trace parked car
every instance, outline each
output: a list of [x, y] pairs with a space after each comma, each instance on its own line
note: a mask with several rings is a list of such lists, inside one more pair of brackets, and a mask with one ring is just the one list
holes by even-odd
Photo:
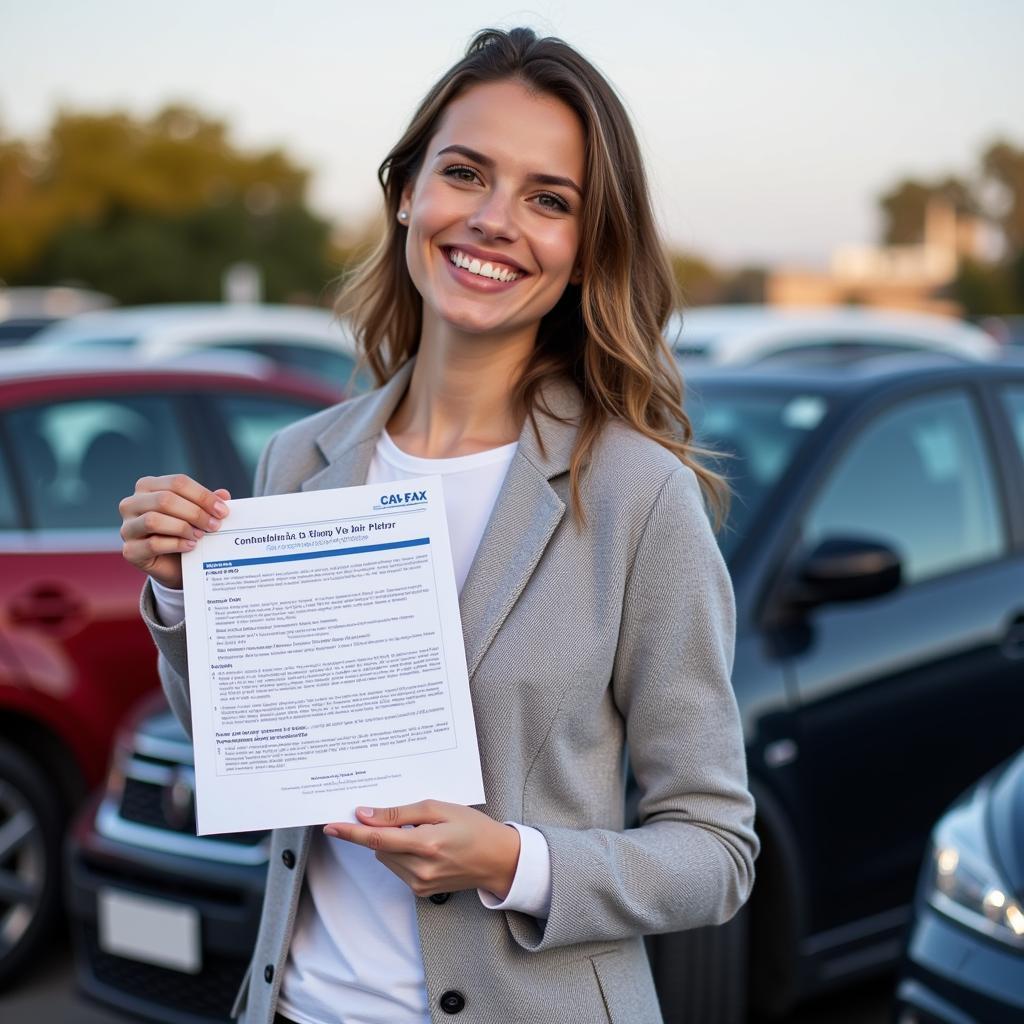
[[73, 808], [104, 778], [117, 725], [141, 695], [158, 687], [151, 641], [137, 614], [141, 575], [121, 558], [117, 504], [142, 474], [183, 471], [229, 488], [234, 496], [249, 495], [255, 460], [268, 435], [289, 421], [330, 404], [334, 391], [276, 372], [268, 376], [186, 369], [134, 369], [65, 357], [58, 368], [12, 352], [0, 362], [0, 984], [10, 982], [38, 948], [59, 909], [60, 844]]
[[79, 348], [131, 350], [139, 361], [162, 361], [205, 350], [244, 352], [270, 359], [292, 373], [313, 376], [324, 386], [331, 386], [339, 394], [370, 385], [366, 375], [353, 379], [356, 363], [353, 342], [339, 321], [328, 310], [291, 306], [233, 304], [170, 304], [122, 308], [81, 315], [40, 332], [32, 341], [33, 349], [65, 352]]
[[108, 308], [115, 303], [111, 296], [78, 287], [56, 286], [51, 287], [26, 287], [0, 288], [0, 348], [19, 345], [52, 323], [83, 312]]
[[[806, 996], [897, 964], [918, 868], [932, 822], [959, 790], [1019, 746], [1024, 697], [1020, 673], [1024, 615], [1024, 364], [889, 355], [844, 366], [710, 368], [689, 373], [689, 405], [699, 439], [719, 449], [718, 464], [731, 478], [736, 498], [721, 544], [733, 577], [739, 615], [734, 684], [744, 724], [750, 778], [763, 850], [752, 900], [734, 921], [720, 928], [653, 937], [648, 947], [666, 1018], [711, 1024], [744, 1019], [744, 1003], [776, 1018]], [[223, 985], [219, 1003], [189, 1003], [175, 982], [198, 985], [208, 963], [219, 978], [226, 949], [239, 947], [220, 930], [225, 907], [255, 923], [251, 876], [213, 857], [211, 840], [193, 835], [190, 748], [168, 711], [144, 717], [119, 749], [109, 788], [79, 822], [70, 854], [82, 976], [90, 993], [166, 1022], [224, 1020], [232, 985]], [[158, 908], [199, 907], [197, 975], [97, 947], [96, 864], [107, 890], [129, 889]], [[134, 800], [141, 791], [161, 812], [140, 823]], [[153, 755], [152, 736], [177, 736], [177, 744]], [[239, 953], [232, 969], [240, 979], [246, 958]], [[209, 897], [215, 862], [217, 907]]]
[[897, 992], [896, 1024], [1010, 1024], [1024, 1020], [1024, 749], [969, 789], [941, 818], [934, 829], [922, 867], [902, 975]]
[[803, 309], [754, 305], [701, 306], [671, 316], [665, 333], [670, 344], [687, 366], [699, 360], [722, 365], [782, 360], [791, 365], [795, 362], [845, 362], [871, 356], [904, 352], [938, 352], [969, 359], [988, 359], [998, 356], [1001, 346], [989, 333], [974, 325], [945, 316], [854, 307], [828, 307]]

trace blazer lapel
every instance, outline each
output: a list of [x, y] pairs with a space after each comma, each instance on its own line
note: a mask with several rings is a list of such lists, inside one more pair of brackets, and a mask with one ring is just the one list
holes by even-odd
[[388, 420], [406, 391], [414, 363], [413, 358], [404, 364], [384, 386], [360, 397], [343, 407], [340, 415], [315, 439], [327, 465], [301, 484], [302, 491], [361, 485], [365, 484], [377, 441]]
[[548, 384], [542, 395], [551, 411], [570, 420], [563, 424], [539, 411], [536, 415], [543, 451], [528, 419], [519, 438], [519, 445], [483, 535], [460, 595], [460, 607], [469, 678], [474, 674], [494, 638], [534, 572], [551, 537], [564, 516], [567, 507], [548, 481], [568, 471], [581, 403], [576, 387], [567, 382]]

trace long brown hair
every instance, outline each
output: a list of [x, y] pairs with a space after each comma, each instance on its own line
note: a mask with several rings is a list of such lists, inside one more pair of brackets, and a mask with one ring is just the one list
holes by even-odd
[[375, 249], [345, 281], [335, 308], [339, 316], [349, 316], [365, 361], [380, 384], [386, 382], [417, 351], [422, 325], [422, 301], [406, 268], [404, 227], [396, 221], [403, 187], [417, 175], [441, 115], [448, 104], [473, 84], [511, 79], [561, 100], [577, 114], [584, 128], [586, 168], [578, 262], [583, 274], [581, 285], [569, 284], [556, 305], [542, 318], [533, 351], [513, 392], [514, 406], [536, 426], [535, 413], [544, 381], [568, 375], [583, 393], [583, 410], [570, 466], [571, 498], [574, 513], [582, 519], [579, 483], [603, 424], [612, 419], [622, 420], [672, 452], [697, 475], [717, 525], [725, 518], [729, 491], [722, 477], [700, 463], [690, 421], [683, 408], [683, 382], [662, 332], [679, 295], [655, 224], [640, 150], [627, 112], [612, 88], [597, 69], [565, 42], [555, 37], [538, 38], [529, 28], [486, 29], [476, 33], [465, 54], [427, 93], [406, 131], [377, 170], [385, 201], [384, 233]]

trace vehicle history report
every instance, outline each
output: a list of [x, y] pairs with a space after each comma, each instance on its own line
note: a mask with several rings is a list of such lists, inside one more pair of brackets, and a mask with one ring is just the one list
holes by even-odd
[[207, 535], [183, 559], [199, 835], [354, 820], [356, 805], [391, 806], [431, 798], [464, 804], [482, 804], [484, 795], [441, 481], [437, 476], [392, 483], [235, 500], [221, 529]]

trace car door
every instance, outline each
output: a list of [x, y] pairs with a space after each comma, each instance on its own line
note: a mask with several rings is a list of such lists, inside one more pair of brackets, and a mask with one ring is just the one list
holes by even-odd
[[122, 559], [118, 499], [131, 492], [138, 477], [147, 473], [194, 472], [174, 398], [159, 394], [121, 394], [80, 388], [77, 395], [26, 404], [6, 411], [2, 425], [20, 507], [17, 520], [9, 519], [0, 531], [3, 571], [0, 575], [0, 615], [6, 638], [28, 682], [22, 698], [31, 710], [62, 716], [86, 760], [87, 781], [96, 782], [103, 769], [108, 743], [119, 718], [141, 693], [157, 685], [152, 643], [137, 613], [142, 574]]
[[949, 387], [900, 399], [868, 416], [847, 439], [802, 517], [801, 550], [807, 553], [826, 538], [854, 536], [882, 540], [902, 558], [903, 583], [895, 592], [870, 600], [822, 605], [807, 613], [787, 666], [798, 701], [799, 770], [813, 855], [813, 927], [820, 953], [853, 937], [856, 930], [827, 931], [860, 918], [864, 935], [898, 926], [901, 905], [908, 903], [930, 824], [957, 793], [1019, 746], [1024, 709], [1021, 667], [1004, 648], [1009, 629], [1024, 607], [1024, 559], [1009, 552], [1001, 485], [975, 399], [967, 387]]

